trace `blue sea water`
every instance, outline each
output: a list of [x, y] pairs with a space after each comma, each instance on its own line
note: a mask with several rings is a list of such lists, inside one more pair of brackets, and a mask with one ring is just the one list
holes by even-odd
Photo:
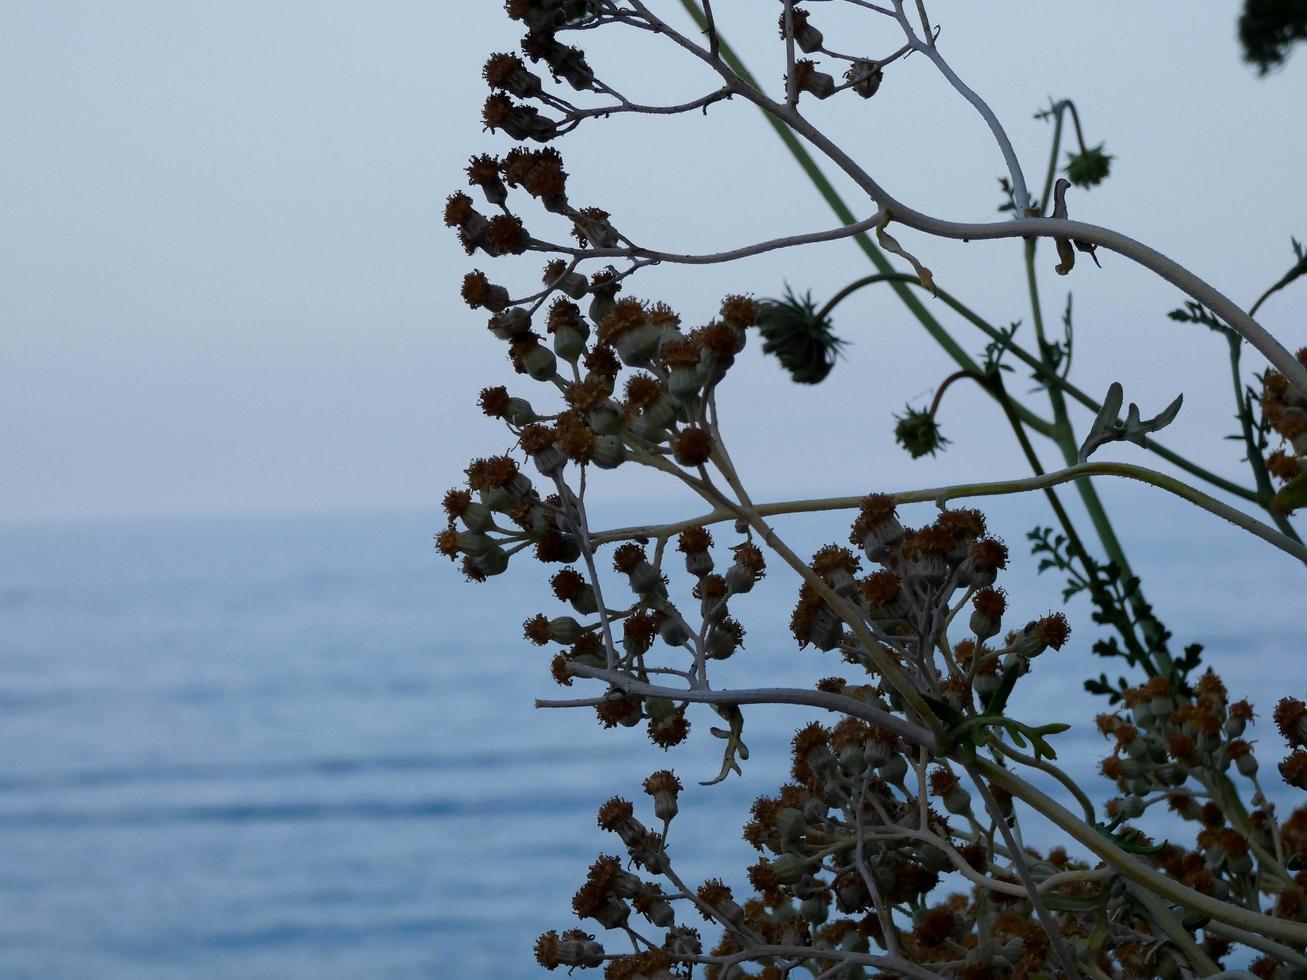
[[[593, 823], [596, 806], [616, 791], [643, 802], [639, 784], [653, 769], [673, 767], [688, 786], [670, 840], [673, 859], [688, 881], [718, 873], [737, 882], [752, 853], [738, 837], [750, 799], [784, 781], [787, 736], [814, 713], [762, 708], [747, 714], [746, 739], [753, 753], [742, 777], [702, 789], [720, 762], [708, 712], [696, 716], [690, 745], [664, 755], [636, 730], [601, 731], [588, 711], [534, 710], [531, 698], [566, 696], [547, 676], [547, 655], [520, 640], [521, 620], [551, 606], [540, 568], [515, 568], [491, 586], [465, 584], [430, 547], [437, 514], [399, 514], [239, 518], [0, 528], [0, 978], [535, 977], [530, 944], [543, 929], [570, 927], [569, 900], [591, 860], [614, 845]], [[1302, 570], [1220, 525], [1198, 522], [1182, 535], [1163, 534], [1143, 512], [1131, 513], [1143, 563], [1166, 573], [1152, 576], [1154, 602], [1208, 647], [1236, 695], [1253, 695], [1263, 713], [1288, 689], [1302, 694]], [[745, 651], [723, 666], [722, 684], [804, 684], [841, 670], [833, 659], [795, 651], [784, 630], [793, 587], [777, 572], [735, 609], [750, 629]], [[1085, 642], [1030, 677], [1020, 710], [1032, 721], [1086, 718], [1097, 707], [1078, 688], [1095, 663]], [[1083, 728], [1061, 739], [1066, 766], [1088, 781], [1101, 748]], [[1055, 603], [1056, 583], [1023, 570], [1008, 579], [1014, 595], [1030, 595], [1036, 616]], [[839, 535], [836, 523], [813, 520], [795, 531], [806, 547]], [[1001, 504], [998, 513], [1013, 544], [1034, 520]], [[1258, 751], [1265, 769], [1279, 759], [1277, 740], [1264, 724]]]

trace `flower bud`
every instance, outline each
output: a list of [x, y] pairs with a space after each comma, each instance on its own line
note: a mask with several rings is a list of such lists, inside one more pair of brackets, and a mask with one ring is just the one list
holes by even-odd
[[808, 863], [806, 859], [791, 853], [786, 853], [780, 855], [770, 863], [770, 867], [777, 880], [784, 884], [792, 885], [797, 883], [807, 871]]
[[590, 460], [601, 469], [614, 469], [626, 460], [625, 446], [620, 436], [608, 434], [595, 435]]
[[505, 571], [508, 566], [509, 556], [503, 549], [496, 546], [478, 555], [470, 556], [469, 561], [482, 576], [495, 576]]
[[673, 647], [682, 647], [691, 637], [691, 633], [686, 627], [680, 615], [665, 615], [660, 619], [659, 628], [659, 634], [663, 642]]
[[959, 785], [955, 785], [943, 795], [943, 801], [946, 809], [951, 813], [961, 816], [971, 812], [971, 799], [968, 791]]
[[971, 629], [981, 641], [991, 638], [1000, 632], [1002, 617], [1006, 609], [1006, 597], [1001, 589], [984, 588], [978, 591], [973, 600], [974, 609], [969, 624]]
[[773, 825], [782, 840], [791, 842], [800, 840], [806, 833], [808, 828], [803, 812], [790, 806], [777, 811], [773, 819]]
[[1251, 856], [1246, 852], [1235, 854], [1230, 854], [1227, 860], [1226, 865], [1232, 874], [1239, 875], [1245, 875], [1252, 871], [1253, 865]]
[[535, 947], [535, 953], [538, 963], [551, 971], [560, 966], [577, 966], [590, 968], [602, 966], [605, 955], [603, 947], [590, 936], [578, 930], [569, 930], [561, 938], [552, 930], [538, 937]]
[[563, 276], [554, 281], [554, 287], [574, 300], [579, 300], [585, 296], [589, 288], [588, 280], [581, 274], [573, 272]]
[[714, 561], [711, 554], [707, 550], [700, 552], [686, 553], [686, 567], [689, 574], [701, 578], [710, 574], [714, 566]]
[[667, 928], [675, 924], [675, 913], [672, 907], [660, 891], [654, 887], [641, 892], [634, 897], [633, 904], [637, 911], [654, 925], [660, 928]]
[[915, 459], [928, 455], [933, 456], [951, 441], [943, 436], [933, 415], [929, 412], [916, 410], [909, 405], [904, 416], [896, 416], [895, 440]]
[[699, 364], [678, 364], [672, 366], [669, 372], [667, 383], [668, 391], [671, 398], [677, 402], [684, 404], [691, 403], [697, 398], [704, 383], [705, 378], [703, 370]]
[[526, 336], [530, 331], [532, 319], [529, 313], [523, 307], [511, 307], [493, 315], [489, 320], [488, 327], [491, 333], [500, 340], [509, 341]]
[[571, 325], [565, 325], [552, 332], [552, 344], [554, 352], [568, 363], [573, 364], [585, 353], [587, 334]]
[[1140, 797], [1132, 794], [1119, 799], [1120, 803], [1114, 815], [1126, 819], [1133, 819], [1143, 814], [1145, 810], [1144, 800]]
[[483, 308], [495, 313], [503, 312], [510, 304], [511, 298], [507, 289], [501, 285], [490, 283], [484, 274], [477, 270], [465, 276], [461, 293], [467, 303], [474, 308]]
[[708, 659], [721, 660], [729, 658], [742, 644], [743, 630], [735, 620], [723, 615], [720, 620], [711, 626], [705, 639], [705, 655]]
[[893, 749], [893, 743], [888, 738], [872, 737], [866, 741], [863, 747], [863, 756], [865, 764], [870, 768], [879, 769], [885, 766], [890, 760]]
[[616, 304], [614, 293], [598, 288], [592, 279], [591, 284], [592, 297], [587, 312], [589, 319], [596, 325], [600, 324], [614, 308]]
[[906, 761], [902, 755], [895, 754], [883, 765], [878, 768], [881, 778], [887, 782], [895, 784], [901, 784], [907, 772], [908, 768]]
[[991, 669], [977, 671], [974, 676], [972, 686], [978, 696], [985, 702], [997, 692], [1002, 685], [1002, 675], [997, 668], [997, 664], [993, 664]]
[[653, 565], [644, 560], [629, 572], [629, 582], [633, 591], [639, 594], [643, 594], [654, 591], [661, 583], [660, 577]]
[[862, 748], [856, 745], [846, 745], [840, 750], [838, 761], [841, 772], [850, 778], [859, 778], [867, 767]]
[[905, 530], [896, 515], [894, 497], [882, 494], [875, 494], [862, 499], [859, 516], [855, 522], [850, 537], [850, 542], [862, 548], [870, 561], [882, 562], [905, 535]]
[[912, 852], [915, 859], [929, 872], [938, 873], [952, 866], [946, 853], [933, 845], [923, 844]]
[[868, 99], [875, 95], [883, 79], [883, 70], [876, 62], [865, 60], [859, 60], [854, 62], [852, 66], [845, 74], [846, 81], [853, 82], [852, 90], [862, 98]]
[[621, 432], [625, 424], [625, 414], [617, 404], [609, 399], [588, 410], [587, 417], [587, 422], [594, 431], [602, 435], [614, 435]]
[[722, 919], [738, 927], [744, 920], [743, 910], [734, 900], [730, 889], [717, 879], [710, 879], [697, 890], [698, 897]]
[[493, 515], [489, 508], [478, 501], [470, 501], [458, 517], [469, 531], [485, 531], [493, 525]]
[[545, 347], [537, 343], [531, 345], [522, 353], [520, 362], [523, 372], [536, 381], [545, 381], [554, 377], [557, 372], [557, 360], [555, 354]]
[[839, 647], [843, 638], [844, 626], [843, 620], [831, 609], [823, 604], [816, 612], [810, 628], [809, 638], [811, 643], [824, 653]]
[[645, 792], [653, 797], [655, 816], [666, 824], [678, 814], [678, 795], [682, 788], [680, 781], [668, 770], [659, 770], [646, 779], [644, 783]]
[[552, 442], [531, 455], [532, 461], [541, 475], [551, 479], [563, 470], [567, 462], [567, 457], [560, 447]]
[[668, 931], [663, 947], [675, 956], [698, 956], [702, 950], [702, 945], [696, 931], [690, 927], [674, 926]]
[[[809, 15], [806, 11], [799, 9], [793, 9], [788, 13], [792, 21], [794, 42], [805, 53], [810, 54], [819, 50], [823, 43], [823, 35], [816, 27], [811, 25], [809, 21]], [[782, 11], [779, 24], [782, 40], [787, 36], [786, 13]]]
[[813, 95], [819, 99], [825, 99], [834, 94], [836, 87], [835, 79], [829, 74], [819, 71], [811, 60], [804, 59], [797, 62], [795, 66], [795, 77], [797, 89]]

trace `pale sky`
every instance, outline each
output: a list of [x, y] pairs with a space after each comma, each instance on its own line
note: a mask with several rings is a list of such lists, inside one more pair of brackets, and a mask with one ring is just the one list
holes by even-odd
[[[23, 522], [242, 512], [433, 507], [472, 455], [507, 449], [509, 436], [476, 413], [475, 392], [492, 383], [533, 394], [457, 294], [462, 275], [477, 264], [505, 283], [534, 286], [540, 263], [469, 261], [439, 218], [444, 196], [461, 187], [468, 155], [509, 149], [508, 138], [480, 132], [481, 65], [487, 52], [514, 48], [519, 33], [495, 3], [9, 2], [0, 11], [0, 522]], [[1042, 183], [1051, 128], [1030, 118], [1051, 96], [1077, 99], [1091, 140], [1114, 155], [1112, 178], [1093, 193], [1071, 192], [1071, 216], [1117, 228], [1167, 253], [1247, 305], [1291, 263], [1290, 235], [1307, 241], [1307, 129], [1301, 124], [1307, 61], [1301, 53], [1266, 80], [1240, 62], [1233, 5], [1170, 0], [1141, 4], [935, 2], [941, 51], [1006, 124], [1033, 187]], [[950, 365], [889, 292], [866, 292], [842, 306], [836, 324], [853, 345], [825, 387], [799, 390], [752, 350], [722, 398], [744, 472], [783, 491], [854, 492], [1022, 473], [999, 413], [972, 391], [952, 394], [941, 419], [955, 446], [939, 459], [911, 465], [891, 441], [892, 413], [925, 402]], [[688, 118], [592, 121], [561, 142], [574, 203], [603, 205], [627, 235], [658, 248], [707, 251], [832, 225], [832, 217], [754, 109], [738, 100]], [[1095, 396], [1118, 378], [1149, 415], [1183, 390], [1186, 406], [1168, 439], [1226, 474], [1240, 474], [1228, 373], [1221, 340], [1164, 318], [1182, 297], [1115, 255], [1058, 281], [1048, 248], [1040, 268], [1047, 312], [1054, 322], [1073, 288], [1079, 340], [1074, 377]], [[835, 98], [810, 113], [899, 198], [934, 215], [972, 221], [993, 218], [1002, 161], [979, 119], [920, 57], [892, 66], [876, 99]], [[630, 295], [668, 299], [692, 325], [708, 320], [724, 293], [779, 294], [783, 281], [825, 297], [869, 268], [852, 243], [835, 243], [728, 267], [647, 270], [628, 285]], [[933, 268], [938, 281], [998, 324], [1027, 317], [1019, 243], [941, 243], [905, 230], [898, 236]], [[711, 91], [713, 80], [669, 44], [611, 27], [583, 37], [595, 68], [638, 102], [675, 102]], [[759, 77], [778, 85], [785, 60], [771, 3], [717, 0], [723, 27]], [[1307, 343], [1307, 286], [1269, 302], [1260, 320], [1292, 349]], [[831, 46], [883, 56], [899, 43], [888, 19], [868, 16]], [[609, 481], [615, 494], [647, 492], [621, 472]], [[958, 337], [973, 352], [984, 340], [959, 326]], [[676, 0], [654, 4], [683, 23]], [[539, 220], [542, 238], [566, 233]], [[831, 5], [811, 5], [819, 27]]]

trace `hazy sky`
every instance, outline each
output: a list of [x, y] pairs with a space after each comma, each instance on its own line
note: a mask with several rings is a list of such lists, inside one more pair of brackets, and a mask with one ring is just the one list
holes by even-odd
[[[444, 196], [461, 186], [467, 156], [511, 145], [480, 130], [481, 61], [518, 40], [498, 3], [5, 2], [0, 9], [0, 521], [433, 505], [472, 455], [507, 448], [508, 436], [475, 414], [476, 390], [500, 382], [530, 394], [456, 290], [475, 263], [509, 284], [535, 283], [540, 263], [469, 261], [439, 219]], [[1006, 123], [1033, 186], [1042, 182], [1050, 128], [1030, 117], [1051, 96], [1077, 98], [1090, 137], [1117, 157], [1104, 187], [1071, 196], [1071, 216], [1114, 226], [1168, 253], [1247, 304], [1290, 263], [1289, 235], [1307, 240], [1307, 129], [1302, 125], [1307, 59], [1299, 52], [1284, 71], [1260, 81], [1238, 58], [1233, 5], [1154, 0], [1151, 4], [1019, 3], [934, 2], [942, 51]], [[891, 442], [892, 412], [924, 401], [949, 365], [888, 292], [866, 292], [840, 309], [840, 331], [856, 342], [826, 387], [793, 388], [773, 364], [748, 354], [725, 401], [745, 472], [787, 490], [824, 487], [839, 493], [1021, 471], [997, 412], [971, 391], [951, 396], [942, 420], [957, 445], [941, 459], [911, 466]], [[654, 247], [704, 251], [831, 225], [832, 218], [752, 107], [737, 101], [689, 118], [593, 121], [562, 143], [574, 203], [603, 205], [627, 234]], [[1096, 395], [1117, 377], [1153, 411], [1183, 390], [1187, 405], [1169, 440], [1236, 474], [1227, 365], [1220, 339], [1164, 319], [1180, 296], [1114, 255], [1058, 281], [1049, 250], [1041, 266], [1047, 307], [1054, 316], [1075, 289], [1078, 379]], [[1002, 162], [977, 117], [920, 57], [895, 66], [871, 103], [846, 95], [811, 110], [899, 198], [935, 215], [970, 220], [992, 217]], [[649, 270], [629, 285], [632, 295], [670, 299], [691, 324], [706, 321], [725, 292], [779, 293], [783, 280], [824, 297], [868, 268], [854, 246], [839, 242], [730, 268]], [[939, 282], [1000, 324], [1026, 317], [1019, 243], [937, 243], [905, 230], [899, 237], [932, 267]], [[713, 81], [668, 44], [614, 28], [584, 36], [594, 65], [635, 100], [667, 103], [709, 92]], [[718, 0], [719, 17], [759, 77], [778, 84], [785, 56], [775, 33], [776, 3]], [[1307, 288], [1268, 303], [1261, 321], [1293, 348], [1307, 343]], [[889, 20], [868, 15], [835, 46], [884, 55], [898, 44]], [[542, 237], [565, 232], [536, 219]]]

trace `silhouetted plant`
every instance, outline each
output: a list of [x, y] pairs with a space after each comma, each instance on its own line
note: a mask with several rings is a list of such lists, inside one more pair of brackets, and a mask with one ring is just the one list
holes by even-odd
[[[538, 386], [531, 400], [500, 385], [482, 390], [479, 406], [513, 434], [514, 451], [473, 461], [443, 503], [450, 521], [436, 545], [478, 583], [501, 574], [518, 554], [560, 566], [549, 582], [566, 614], [537, 613], [523, 624], [526, 640], [551, 650], [550, 673], [562, 687], [595, 687], [539, 706], [592, 709], [603, 728], [640, 726], [664, 749], [686, 741], [700, 712], [716, 714], [723, 781], [746, 760], [745, 708], [758, 703], [805, 705], [825, 712], [794, 735], [789, 781], [755, 802], [743, 836], [762, 856], [747, 872], [752, 894], [738, 896], [717, 877], [693, 886], [677, 874], [668, 838], [683, 784], [669, 769], [643, 779], [644, 804], [615, 794], [597, 814], [627, 856], [599, 855], [572, 902], [581, 924], [544, 933], [534, 949], [543, 968], [603, 968], [605, 978], [736, 977], [1085, 977], [1248, 976], [1219, 964], [1240, 949], [1257, 977], [1300, 977], [1307, 963], [1307, 806], [1281, 820], [1265, 792], [1248, 733], [1255, 711], [1203, 663], [1198, 643], [1175, 654], [1087, 476], [1136, 478], [1230, 521], [1304, 562], [1307, 554], [1288, 516], [1307, 502], [1307, 350], [1293, 356], [1254, 320], [1259, 305], [1307, 271], [1303, 253], [1248, 312], [1162, 254], [1109, 229], [1069, 219], [1067, 193], [1107, 179], [1112, 156], [1085, 141], [1075, 105], [1062, 99], [1038, 114], [1053, 126], [1051, 164], [1035, 200], [1000, 121], [947, 64], [923, 3], [845, 1], [895, 33], [883, 56], [836, 54], [815, 13], [781, 0], [779, 26], [788, 64], [783, 93], [766, 94], [727, 45], [709, 4], [683, 0], [703, 37], [681, 31], [642, 0], [508, 0], [507, 15], [526, 29], [521, 55], [495, 53], [486, 64], [485, 126], [520, 142], [552, 143], [583, 124], [621, 113], [686, 113], [735, 98], [760, 108], [843, 221], [838, 227], [699, 256], [646, 249], [621, 231], [620, 208], [577, 207], [561, 155], [551, 146], [473, 157], [466, 172], [487, 213], [464, 191], [449, 196], [444, 217], [470, 255], [541, 255], [543, 288], [524, 293], [475, 269], [463, 278], [462, 298], [487, 316], [515, 371]], [[797, 383], [821, 383], [837, 364], [832, 311], [847, 294], [886, 284], [958, 364], [928, 407], [897, 416], [896, 438], [915, 458], [945, 448], [937, 418], [946, 389], [975, 382], [1002, 410], [1034, 475], [891, 494], [756, 503], [732, 461], [715, 397], [755, 335]], [[1102, 247], [1146, 268], [1188, 294], [1171, 319], [1204, 327], [1226, 339], [1251, 487], [1226, 480], [1157, 441], [1182, 401], [1145, 394], [1143, 411], [1114, 383], [1099, 402], [1070, 381], [1075, 336], [1069, 297], [1059, 338], [1047, 332], [1036, 286], [1040, 240], [1053, 240], [1060, 276]], [[810, 99], [892, 98], [895, 62], [912, 52], [929, 61], [988, 124], [1007, 165], [1000, 222], [962, 224], [928, 216], [895, 199], [799, 110]], [[1101, 810], [1057, 763], [1056, 740], [1069, 724], [1031, 725], [1010, 712], [1013, 689], [1072, 641], [1062, 612], [1038, 613], [998, 584], [1012, 557], [979, 510], [950, 505], [968, 497], [1042, 491], [1057, 522], [1029, 534], [1038, 567], [1065, 575], [1064, 601], [1085, 593], [1100, 631], [1089, 644], [1124, 673], [1085, 681], [1109, 709], [1093, 720], [1111, 747], [1100, 768], [1118, 792]], [[693, 329], [668, 304], [627, 294], [634, 275], [653, 263], [714, 264], [835, 238], [855, 238], [878, 268], [819, 307], [807, 296], [764, 301], [731, 292]], [[1023, 238], [1034, 350], [941, 288], [930, 270], [888, 231], [892, 224], [930, 236], [972, 240]], [[744, 655], [743, 597], [779, 566], [798, 584], [790, 624], [796, 646], [830, 653], [835, 663], [803, 689], [713, 687], [715, 663]], [[676, 106], [634, 105], [596, 75], [573, 38], [596, 43], [616, 26], [657, 33], [713, 81], [703, 96]], [[586, 516], [590, 468], [642, 467], [694, 490], [708, 510], [680, 521], [600, 530]], [[852, 512], [848, 537], [801, 559], [771, 524], [776, 516], [820, 510]], [[1272, 715], [1290, 751], [1277, 768], [1288, 785], [1307, 789], [1307, 703], [1286, 696]], [[857, 221], [795, 134], [858, 186], [872, 214]], [[1133, 464], [1093, 462], [1098, 447], [1119, 440], [1165, 460], [1184, 478]], [[924, 294], [988, 340], [978, 363], [921, 300]], [[1053, 822], [1066, 843], [1040, 854], [1023, 844], [1022, 825], [1032, 811]], [[1148, 820], [1164, 808], [1194, 826], [1192, 841], [1149, 839]], [[1050, 417], [1009, 395], [1003, 378], [1019, 367], [1034, 379]], [[1073, 483], [1083, 499], [1095, 545], [1072, 522], [1057, 489]], [[1249, 384], [1239, 368], [1245, 343], [1271, 365]], [[1031, 435], [1051, 440], [1066, 466], [1045, 472]], [[1192, 478], [1263, 511], [1264, 521], [1186, 482]], [[928, 501], [939, 508], [933, 519], [911, 527], [904, 508]], [[1096, 414], [1083, 437], [1071, 425], [1068, 400]], [[1061, 170], [1063, 122], [1070, 118], [1077, 147]], [[1032, 771], [1058, 782], [1060, 801], [1029, 782]], [[524, 197], [541, 205], [528, 228]], [[896, 271], [886, 253], [905, 259], [913, 272]], [[604, 930], [632, 948], [617, 952]]]

